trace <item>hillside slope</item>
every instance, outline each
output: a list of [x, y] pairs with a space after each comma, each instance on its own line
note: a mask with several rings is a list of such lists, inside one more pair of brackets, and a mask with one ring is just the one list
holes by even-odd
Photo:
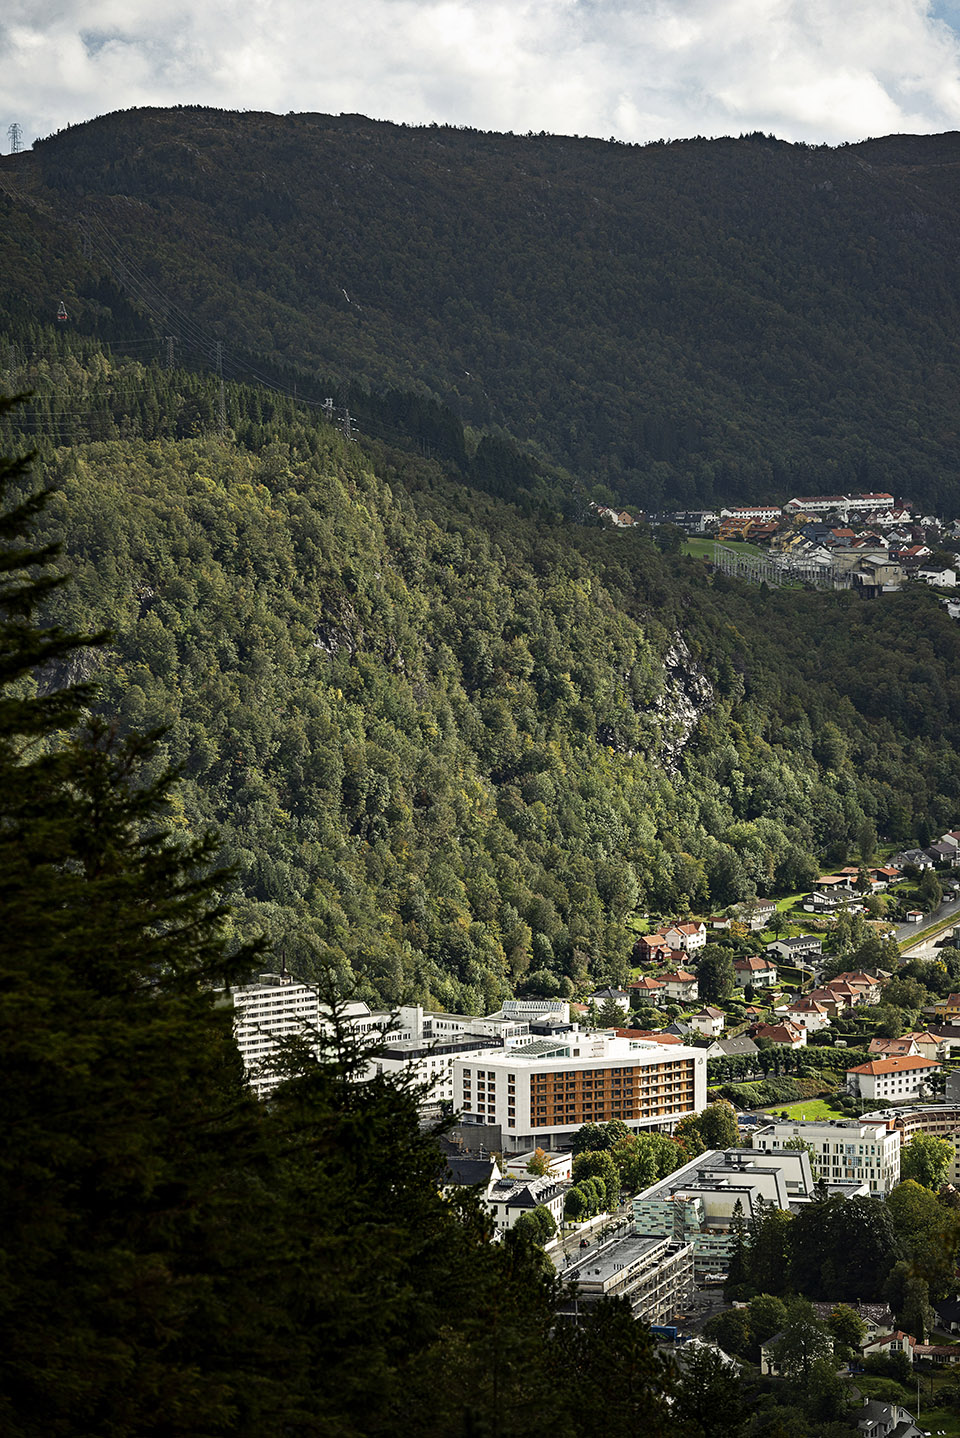
[[591, 484], [601, 480], [628, 502], [648, 505], [851, 487], [886, 487], [948, 510], [955, 502], [960, 455], [956, 421], [960, 136], [896, 137], [835, 149], [788, 145], [759, 137], [636, 147], [590, 140], [400, 127], [352, 116], [235, 114], [189, 108], [120, 113], [78, 126], [2, 162], [0, 176], [44, 206], [47, 226], [88, 215], [87, 257], [66, 265], [59, 243], [38, 275], [34, 215], [10, 206], [5, 251], [9, 304], [47, 319], [65, 287], [73, 324], [91, 324], [104, 309], [94, 273], [108, 261], [130, 295], [150, 284], [161, 315], [186, 348], [204, 333], [299, 372], [302, 387], [323, 373], [348, 381], [429, 391], [478, 428], [500, 426]]
[[228, 405], [240, 438], [167, 433], [213, 407], [192, 376], [78, 354], [64, 343], [64, 356], [32, 377], [50, 393], [94, 393], [104, 439], [43, 450], [37, 477], [53, 489], [39, 538], [61, 542], [73, 583], [55, 594], [49, 616], [69, 626], [115, 633], [98, 669], [102, 710], [124, 732], [166, 725], [161, 757], [184, 768], [176, 823], [195, 834], [214, 824], [233, 865], [239, 928], [265, 931], [296, 972], [329, 968], [369, 997], [489, 1010], [520, 983], [567, 993], [596, 978], [624, 979], [634, 937], [627, 921], [636, 908], [675, 913], [809, 883], [818, 857], [845, 858], [868, 820], [889, 837], [908, 839], [920, 823], [955, 823], [960, 781], [960, 632], [927, 589], [868, 604], [849, 594], [772, 593], [711, 579], [698, 562], [665, 560], [645, 536], [523, 516], [511, 504], [463, 488], [433, 463], [378, 444], [350, 444], [328, 424], [308, 425], [290, 406], [268, 415], [258, 392], [231, 387]]

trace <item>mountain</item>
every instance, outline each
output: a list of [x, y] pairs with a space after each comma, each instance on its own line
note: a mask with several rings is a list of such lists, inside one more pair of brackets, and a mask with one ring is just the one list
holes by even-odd
[[69, 129], [1, 162], [0, 179], [16, 196], [4, 213], [5, 304], [21, 323], [51, 319], [63, 297], [73, 324], [117, 341], [171, 334], [183, 358], [222, 346], [228, 375], [254, 356], [306, 393], [398, 389], [440, 401], [470, 431], [508, 434], [593, 492], [647, 507], [881, 487], [941, 510], [955, 507], [960, 451], [956, 422], [960, 136], [896, 136], [835, 149], [787, 144], [762, 136], [641, 146], [546, 135], [495, 135], [445, 127], [407, 128], [353, 116], [238, 114], [188, 107], [118, 113]]
[[[450, 467], [378, 441], [349, 441], [333, 426], [252, 387], [225, 385], [228, 433], [219, 436], [216, 380], [107, 356], [97, 344], [60, 332], [47, 335], [24, 372], [57, 435], [65, 435], [83, 403], [103, 438], [42, 445], [37, 475], [52, 492], [37, 529], [38, 542], [60, 544], [71, 581], [48, 599], [46, 617], [68, 629], [113, 631], [101, 659], [46, 679], [97, 678], [100, 711], [123, 735], [164, 727], [156, 763], [182, 769], [172, 821], [186, 835], [216, 827], [235, 876], [230, 887], [237, 933], [263, 932], [295, 973], [332, 972], [340, 985], [374, 1001], [410, 1000], [470, 1011], [493, 1008], [517, 987], [570, 994], [599, 979], [626, 979], [636, 909], [673, 914], [809, 884], [823, 855], [839, 862], [858, 849], [865, 827], [904, 842], [922, 826], [955, 823], [960, 774], [960, 631], [924, 587], [870, 603], [848, 593], [769, 592], [709, 575], [699, 562], [661, 555], [646, 530], [616, 531], [534, 513], [465, 486]], [[7, 427], [0, 448], [23, 448], [27, 435]]]

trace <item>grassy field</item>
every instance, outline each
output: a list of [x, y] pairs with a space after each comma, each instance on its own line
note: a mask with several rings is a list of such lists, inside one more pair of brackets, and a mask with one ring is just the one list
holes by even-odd
[[818, 1119], [843, 1118], [847, 1116], [841, 1110], [833, 1106], [828, 1099], [816, 1098], [801, 1100], [787, 1104], [777, 1104], [769, 1107], [766, 1112], [774, 1113], [778, 1116], [782, 1113], [786, 1113], [787, 1117], [792, 1120], [805, 1119], [811, 1120]]
[[[715, 541], [711, 539], [695, 539], [685, 541], [681, 552], [691, 556], [713, 560]], [[739, 553], [755, 555], [760, 555], [766, 553], [757, 546], [746, 542], [724, 541], [725, 546]]]

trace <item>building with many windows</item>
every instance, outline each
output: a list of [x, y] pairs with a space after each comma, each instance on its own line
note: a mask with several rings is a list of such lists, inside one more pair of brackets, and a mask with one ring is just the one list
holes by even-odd
[[900, 1137], [881, 1123], [861, 1120], [822, 1120], [800, 1121], [776, 1120], [756, 1130], [752, 1139], [753, 1149], [768, 1153], [782, 1152], [789, 1142], [801, 1139], [810, 1146], [819, 1175], [829, 1184], [843, 1182], [866, 1183], [871, 1194], [887, 1194], [900, 1180]]
[[706, 1106], [706, 1057], [702, 1050], [574, 1029], [475, 1060], [460, 1057], [453, 1064], [454, 1105], [466, 1120], [501, 1125], [505, 1152], [538, 1146], [561, 1148], [570, 1134], [585, 1123], [621, 1119], [629, 1127], [671, 1130], [682, 1117], [698, 1112]]
[[298, 1039], [315, 1040], [320, 1028], [320, 1005], [315, 988], [281, 975], [262, 974], [256, 982], [232, 989], [235, 1036], [250, 1085], [260, 1097], [267, 1093], [280, 1081], [272, 1067], [279, 1055], [285, 1040]]
[[564, 1279], [575, 1288], [561, 1306], [560, 1311], [575, 1318], [603, 1297], [623, 1297], [630, 1303], [634, 1318], [653, 1324], [667, 1324], [688, 1305], [695, 1291], [693, 1243], [666, 1237], [644, 1237], [629, 1233], [591, 1251], [575, 1265], [564, 1272]]
[[[810, 1201], [814, 1192], [814, 1177], [808, 1152], [793, 1148], [763, 1155], [742, 1149], [706, 1152], [636, 1196], [633, 1201], [634, 1230], [639, 1236], [667, 1238], [692, 1244], [696, 1277], [701, 1280], [724, 1276], [735, 1244], [734, 1220], [739, 1217], [746, 1223], [768, 1204], [786, 1210]], [[860, 1185], [840, 1185], [836, 1191], [850, 1194], [860, 1191]]]
[[929, 1097], [931, 1077], [941, 1069], [938, 1061], [919, 1055], [879, 1058], [847, 1070], [847, 1088], [850, 1093], [870, 1101], [893, 1102]]
[[921, 1133], [948, 1140], [953, 1145], [954, 1155], [945, 1181], [960, 1187], [960, 1106], [953, 1101], [941, 1104], [922, 1105], [869, 1113], [863, 1116], [861, 1122], [866, 1125], [874, 1125], [878, 1131], [888, 1131], [899, 1138], [901, 1144], [908, 1144], [917, 1134]]

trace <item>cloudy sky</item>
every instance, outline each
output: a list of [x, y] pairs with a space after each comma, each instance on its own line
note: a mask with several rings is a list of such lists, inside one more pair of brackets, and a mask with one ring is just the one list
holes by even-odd
[[894, 132], [933, 132], [960, 128], [960, 0], [619, 0], [190, 0], [5, 0], [0, 17], [0, 150], [8, 150], [8, 125], [18, 122], [25, 142], [98, 114], [135, 105], [199, 103], [234, 109], [352, 112], [410, 123], [447, 122], [488, 129], [588, 134], [634, 141], [761, 130], [789, 139], [832, 143]]

